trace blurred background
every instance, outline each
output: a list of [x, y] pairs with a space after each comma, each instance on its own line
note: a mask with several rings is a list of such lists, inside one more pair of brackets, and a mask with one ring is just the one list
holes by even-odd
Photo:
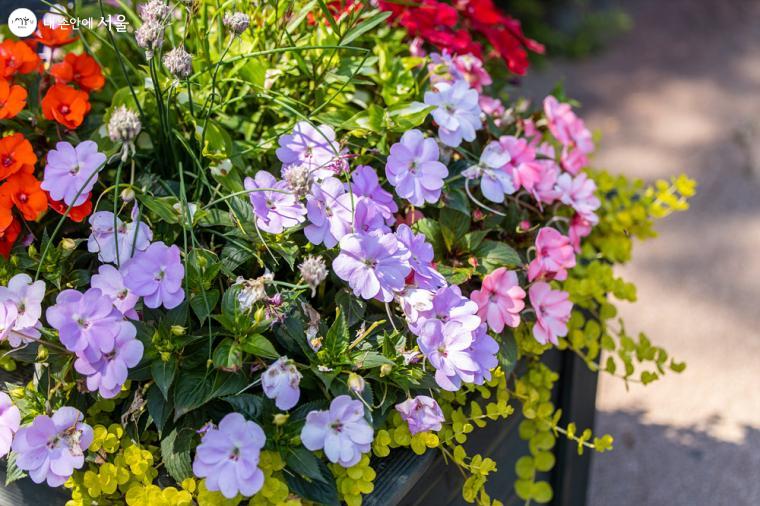
[[567, 95], [580, 101], [587, 125], [603, 134], [592, 165], [648, 180], [685, 172], [700, 183], [690, 211], [666, 218], [657, 226], [661, 237], [635, 246], [633, 262], [621, 273], [638, 285], [639, 303], [621, 306], [629, 331], [645, 330], [652, 340], [689, 365], [682, 375], [670, 375], [646, 387], [631, 384], [629, 392], [618, 378], [601, 375], [597, 400], [596, 431], [612, 433], [616, 441], [614, 452], [593, 456], [589, 506], [677, 506], [760, 505], [760, 2], [753, 0], [628, 0], [622, 3], [573, 1], [515, 2], [519, 6], [549, 6], [555, 14], [536, 25], [551, 34], [547, 40], [535, 31], [528, 34], [548, 43], [551, 57], [531, 70], [521, 86], [526, 94], [540, 99], [562, 80]]

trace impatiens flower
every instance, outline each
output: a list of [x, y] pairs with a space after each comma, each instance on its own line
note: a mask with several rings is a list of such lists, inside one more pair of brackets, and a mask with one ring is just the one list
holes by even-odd
[[362, 454], [369, 452], [373, 438], [373, 429], [364, 416], [364, 408], [361, 401], [353, 400], [347, 395], [340, 395], [332, 400], [329, 410], [315, 411], [308, 413], [305, 424], [301, 433], [301, 439], [304, 447], [312, 451], [323, 450], [329, 461], [340, 465], [346, 469], [358, 463], [361, 458]]
[[418, 341], [420, 349], [432, 366], [436, 369], [435, 378], [438, 385], [446, 391], [457, 391], [463, 382], [468, 383], [474, 382], [475, 374], [480, 368], [468, 350], [473, 343], [473, 334], [456, 322], [443, 323], [437, 320], [428, 320], [421, 326]]
[[99, 211], [92, 214], [89, 220], [92, 230], [87, 243], [89, 252], [98, 254], [98, 258], [101, 262], [122, 264], [132, 257], [134, 253], [147, 249], [153, 237], [153, 233], [147, 225], [141, 221], [124, 222], [110, 211]]
[[430, 309], [420, 311], [419, 320], [410, 322], [410, 326], [414, 332], [426, 321], [431, 320], [436, 320], [442, 323], [453, 322], [457, 322], [466, 332], [473, 332], [481, 323], [481, 319], [478, 315], [478, 305], [473, 301], [463, 296], [460, 288], [456, 285], [449, 285], [439, 289], [433, 294]]
[[168, 246], [159, 241], [151, 244], [145, 251], [137, 253], [132, 259], [123, 266], [123, 275], [126, 287], [136, 295], [143, 297], [144, 304], [150, 308], [157, 308], [162, 305], [167, 309], [172, 309], [178, 306], [185, 298], [185, 293], [182, 284], [185, 272], [180, 255], [180, 250], [176, 245]]
[[92, 57], [86, 54], [80, 54], [68, 53], [62, 62], [52, 65], [49, 71], [50, 75], [54, 77], [57, 83], [62, 84], [74, 83], [82, 89], [89, 92], [101, 90], [105, 84], [105, 78], [96, 60]]
[[361, 197], [355, 200], [353, 227], [355, 232], [360, 233], [367, 233], [377, 231], [383, 233], [388, 233], [392, 230], [386, 225], [382, 209], [374, 204], [368, 197]]
[[0, 73], [2, 77], [9, 78], [16, 74], [27, 74], [32, 72], [38, 68], [40, 64], [40, 60], [38, 56], [28, 45], [21, 41], [17, 41], [10, 39], [5, 39], [0, 45]]
[[583, 218], [593, 224], [598, 223], [598, 218], [595, 211], [600, 207], [601, 203], [599, 199], [595, 194], [597, 188], [595, 182], [587, 177], [586, 173], [582, 173], [577, 176], [573, 177], [570, 174], [564, 173], [557, 178], [556, 189], [559, 193], [559, 198], [561, 202], [571, 207]]
[[475, 371], [473, 384], [481, 384], [492, 379], [491, 370], [498, 366], [498, 362], [497, 354], [499, 350], [499, 344], [487, 332], [487, 326], [484, 322], [473, 334], [473, 341], [468, 351], [478, 366], [478, 370]]
[[19, 410], [12, 402], [9, 396], [4, 392], [0, 392], [0, 458], [4, 457], [10, 451], [13, 437], [18, 430], [20, 425], [21, 418]]
[[368, 234], [358, 233], [349, 234], [340, 239], [340, 253], [333, 262], [332, 267], [336, 275], [348, 283], [355, 295], [368, 299], [376, 298], [385, 302], [393, 301], [394, 292], [403, 289], [405, 284], [405, 279], [412, 269], [409, 263], [410, 251], [392, 234], [384, 234], [377, 232]]
[[307, 167], [312, 176], [318, 180], [335, 175], [335, 161], [343, 154], [335, 138], [335, 131], [328, 125], [314, 126], [305, 120], [296, 123], [291, 134], [282, 135], [279, 139], [279, 148], [275, 151], [278, 158], [285, 166], [300, 165]]
[[409, 430], [412, 435], [427, 431], [436, 431], [440, 430], [445, 419], [442, 411], [439, 405], [433, 398], [423, 395], [419, 395], [396, 405], [395, 408], [401, 415], [402, 419], [408, 424]]
[[32, 175], [24, 172], [19, 172], [9, 177], [7, 181], [0, 187], [0, 205], [7, 208], [14, 206], [20, 211], [25, 220], [30, 221], [35, 221], [48, 209], [48, 201], [46, 193], [41, 188], [41, 182]]
[[256, 216], [256, 224], [261, 230], [275, 234], [282, 233], [285, 229], [294, 227], [303, 222], [307, 211], [297, 198], [289, 189], [285, 181], [277, 181], [273, 175], [265, 171], [258, 171], [253, 179], [249, 177], [244, 180], [244, 188], [249, 191], [249, 198]]
[[470, 88], [466, 81], [460, 80], [452, 84], [444, 82], [435, 85], [435, 92], [429, 91], [425, 93], [424, 98], [425, 104], [437, 107], [431, 113], [439, 128], [439, 137], [444, 144], [451, 147], [458, 147], [462, 141], [474, 141], [477, 131], [483, 127], [480, 118], [481, 111], [478, 102], [478, 92]]
[[492, 84], [491, 77], [483, 65], [483, 61], [471, 54], [455, 55], [452, 62], [458, 72], [467, 82], [470, 86], [479, 92], [482, 92], [483, 87]]
[[12, 219], [9, 225], [2, 229], [0, 229], [0, 253], [4, 258], [8, 259], [11, 251], [21, 231], [21, 225], [18, 220]]
[[49, 207], [59, 214], [63, 215], [67, 213], [67, 217], [74, 222], [81, 223], [91, 214], [93, 208], [93, 204], [91, 199], [92, 195], [91, 193], [88, 194], [85, 202], [77, 206], [71, 207], [63, 202], [62, 200], [53, 200], [47, 191], [48, 203]]
[[311, 193], [307, 198], [306, 206], [309, 223], [304, 229], [304, 234], [311, 243], [316, 245], [323, 244], [328, 248], [334, 247], [343, 236], [351, 232], [352, 224], [352, 210], [353, 206], [352, 197], [346, 190], [345, 184], [335, 177], [327, 177], [320, 183], [316, 183], [312, 186]]
[[576, 175], [580, 172], [582, 168], [588, 164], [588, 156], [579, 149], [565, 146], [562, 150], [560, 160], [563, 169], [572, 174]]
[[481, 289], [473, 291], [469, 297], [479, 306], [478, 315], [494, 331], [498, 333], [502, 332], [505, 325], [514, 328], [520, 325], [520, 313], [524, 308], [525, 291], [520, 287], [516, 273], [501, 267], [488, 274], [483, 280]]
[[53, 48], [62, 46], [76, 41], [78, 37], [73, 35], [74, 27], [72, 24], [56, 24], [52, 26], [50, 24], [46, 25], [43, 19], [38, 22], [38, 28], [34, 35], [34, 40], [43, 45]]
[[528, 292], [531, 304], [536, 314], [536, 322], [533, 328], [533, 334], [536, 340], [542, 344], [552, 343], [558, 345], [558, 338], [567, 335], [567, 324], [571, 315], [572, 305], [567, 292], [552, 289], [547, 282], [537, 282], [530, 287]]
[[534, 186], [540, 179], [543, 168], [536, 159], [536, 151], [532, 145], [525, 139], [512, 136], [501, 136], [498, 143], [510, 154], [510, 161], [504, 166], [504, 170], [508, 172], [512, 177], [516, 188], [522, 187], [529, 191], [533, 191]]
[[42, 313], [42, 301], [45, 295], [45, 282], [41, 280], [33, 281], [29, 275], [24, 273], [20, 273], [13, 276], [8, 282], [7, 287], [0, 285], [0, 300], [12, 302], [15, 306], [17, 311], [17, 317], [14, 327], [17, 330], [33, 327], [38, 323]]
[[401, 243], [409, 250], [411, 256], [409, 260], [414, 276], [414, 283], [419, 287], [434, 290], [440, 288], [446, 284], [445, 278], [436, 270], [432, 263], [434, 256], [433, 248], [422, 233], [415, 234], [410, 227], [405, 224], [400, 224], [396, 231], [396, 236]]
[[351, 176], [351, 189], [355, 197], [366, 197], [369, 202], [380, 211], [386, 221], [392, 223], [394, 219], [393, 215], [398, 211], [398, 207], [391, 193], [387, 192], [380, 184], [377, 174], [372, 167], [365, 165], [361, 165], [356, 167]]
[[434, 292], [430, 290], [416, 287], [412, 285], [408, 285], [401, 291], [397, 293], [397, 299], [399, 304], [403, 311], [406, 318], [410, 325], [424, 322], [420, 317], [422, 313], [426, 313], [431, 311], [433, 307], [433, 300]]
[[578, 253], [582, 250], [580, 244], [582, 238], [588, 236], [591, 232], [594, 224], [584, 218], [580, 215], [576, 213], [571, 220], [568, 232], [568, 236], [573, 246], [575, 252]]
[[503, 117], [506, 111], [503, 103], [499, 99], [481, 94], [479, 97], [479, 103], [482, 113], [484, 116], [493, 120], [495, 126], [500, 127], [503, 122]]
[[67, 142], [58, 142], [55, 149], [48, 152], [43, 181], [41, 187], [49, 193], [55, 201], [63, 200], [68, 206], [77, 206], [85, 203], [97, 180], [97, 174], [106, 162], [106, 155], [98, 151], [97, 143], [88, 140], [80, 143], [75, 147]]
[[193, 473], [200, 478], [205, 478], [205, 485], [208, 490], [221, 492], [227, 499], [234, 499], [238, 494], [248, 497], [257, 493], [264, 485], [264, 475], [259, 466], [260, 453], [266, 442], [265, 432], [255, 422], [246, 420], [240, 413], [228, 413], [219, 423], [218, 427], [209, 429], [203, 436], [197, 448], [193, 464]]
[[75, 469], [80, 469], [84, 464], [84, 452], [93, 442], [93, 429], [83, 422], [84, 415], [75, 408], [66, 406], [59, 409], [52, 416], [42, 415], [36, 416], [31, 424], [18, 430], [12, 444], [13, 451], [17, 454], [16, 465], [22, 470], [28, 472], [32, 481], [39, 484], [45, 482], [51, 487], [58, 487], [68, 480]]
[[125, 286], [124, 279], [120, 271], [111, 265], [106, 264], [99, 266], [98, 273], [92, 276], [90, 281], [91, 287], [99, 289], [102, 293], [110, 298], [114, 306], [121, 314], [133, 319], [137, 319], [137, 314], [134, 309], [139, 297], [133, 293]]
[[0, 119], [7, 119], [15, 117], [26, 105], [27, 93], [26, 89], [19, 85], [13, 84], [4, 79], [0, 78]]
[[275, 404], [279, 410], [288, 410], [294, 407], [298, 402], [300, 395], [300, 391], [299, 386], [302, 375], [297, 369], [294, 363], [287, 356], [283, 356], [271, 364], [261, 376], [261, 382], [264, 393], [269, 398], [275, 400]]
[[532, 187], [531, 192], [538, 202], [540, 207], [544, 204], [552, 204], [558, 199], [560, 195], [556, 188], [556, 181], [560, 174], [560, 169], [556, 162], [552, 159], [554, 156], [554, 149], [547, 143], [543, 143], [536, 148], [537, 153], [546, 158], [537, 159], [535, 163], [531, 164], [533, 169], [539, 169], [538, 178], [534, 183]]
[[439, 161], [439, 148], [435, 140], [430, 138], [426, 139], [421, 131], [414, 129], [404, 133], [399, 142], [392, 145], [386, 164], [386, 174], [388, 181], [395, 189], [398, 195], [416, 206], [422, 206], [425, 202], [434, 203], [440, 199], [441, 189], [448, 174], [446, 166]]
[[554, 279], [561, 280], [567, 279], [567, 269], [574, 267], [576, 262], [573, 247], [569, 238], [563, 235], [555, 229], [550, 227], [544, 227], [538, 232], [535, 244], [536, 256], [528, 266], [528, 277], [529, 281], [541, 278], [548, 280]]
[[95, 353], [109, 353], [113, 351], [116, 338], [121, 331], [120, 325], [123, 321], [123, 315], [113, 307], [111, 299], [96, 288], [90, 288], [84, 293], [71, 289], [64, 290], [58, 294], [55, 305], [47, 308], [46, 317], [49, 325], [58, 330], [61, 343], [71, 352], [81, 352], [89, 348]]
[[502, 169], [511, 159], [508, 151], [501, 146], [499, 142], [493, 141], [486, 146], [482, 153], [478, 164], [470, 167], [461, 173], [463, 176], [469, 179], [475, 179], [480, 178], [480, 187], [484, 197], [493, 202], [500, 203], [504, 201], [504, 196], [516, 192], [516, 185], [513, 177]]
[[34, 166], [38, 160], [30, 142], [20, 132], [0, 139], [0, 179], [4, 179], [20, 171], [31, 173], [34, 171]]
[[118, 395], [127, 379], [128, 369], [136, 366], [142, 358], [144, 348], [142, 342], [136, 339], [136, 328], [131, 322], [121, 321], [115, 327], [119, 329], [114, 342], [113, 352], [107, 353], [98, 353], [91, 349], [86, 349], [78, 352], [74, 367], [77, 372], [86, 376], [86, 383], [89, 391], [98, 391], [103, 398], [112, 398]]
[[569, 104], [559, 102], [555, 97], [550, 95], [544, 99], [544, 111], [548, 124], [549, 130], [556, 139], [565, 146], [575, 147], [583, 153], [587, 154], [592, 152], [594, 148], [593, 142], [591, 134], [585, 126], [583, 120], [577, 117]]
[[63, 84], [56, 84], [49, 88], [41, 102], [43, 114], [47, 120], [54, 120], [69, 129], [73, 130], [81, 125], [86, 114], [90, 111], [91, 107], [88, 93]]

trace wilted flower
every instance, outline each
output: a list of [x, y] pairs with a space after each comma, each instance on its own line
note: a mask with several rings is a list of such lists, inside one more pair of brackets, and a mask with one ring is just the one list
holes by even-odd
[[180, 255], [180, 250], [176, 245], [168, 246], [159, 241], [151, 244], [146, 250], [138, 253], [122, 267], [125, 284], [135, 295], [142, 296], [144, 304], [150, 308], [157, 308], [162, 305], [167, 309], [172, 309], [178, 306], [185, 298], [185, 293], [182, 284], [185, 272]]
[[567, 335], [567, 324], [569, 320], [573, 304], [569, 300], [569, 294], [563, 291], [551, 289], [550, 284], [543, 282], [536, 282], [529, 289], [530, 302], [536, 314], [536, 322], [533, 328], [533, 334], [536, 340], [542, 344], [552, 343], [557, 345], [559, 337]]
[[327, 278], [328, 272], [324, 259], [322, 257], [309, 255], [304, 260], [299, 266], [299, 271], [304, 281], [311, 289], [313, 298], [315, 296], [317, 287]]
[[470, 88], [467, 82], [459, 79], [452, 84], [447, 82], [438, 83], [433, 87], [437, 90], [425, 92], [424, 99], [425, 104], [437, 107], [431, 113], [434, 119], [439, 126], [439, 137], [444, 144], [451, 147], [458, 147], [462, 141], [473, 141], [476, 136], [476, 131], [482, 128], [480, 117], [480, 107], [478, 103], [478, 92]]
[[445, 165], [439, 161], [439, 150], [436, 141], [430, 138], [425, 138], [421, 131], [414, 129], [405, 132], [399, 141], [391, 146], [385, 169], [388, 181], [395, 189], [398, 195], [416, 206], [422, 206], [425, 202], [434, 203], [439, 200], [444, 182], [444, 178], [448, 176], [448, 171]]
[[12, 402], [9, 396], [4, 392], [0, 392], [0, 458], [4, 457], [10, 451], [13, 437], [19, 428], [21, 418], [19, 410]]
[[292, 361], [287, 356], [283, 356], [271, 364], [261, 376], [261, 382], [264, 393], [269, 398], [275, 400], [275, 404], [279, 410], [288, 410], [294, 407], [298, 402], [300, 395], [299, 384], [302, 376]]
[[228, 413], [220, 422], [218, 427], [209, 429], [203, 436], [201, 442], [197, 447], [192, 471], [198, 478], [205, 478], [205, 485], [208, 490], [221, 492], [227, 499], [232, 499], [239, 494], [248, 497], [257, 493], [264, 485], [264, 475], [259, 466], [260, 453], [267, 439], [261, 427], [254, 422], [248, 421], [239, 413]]
[[64, 290], [57, 295], [56, 304], [46, 309], [46, 317], [49, 324], [54, 328], [58, 330], [61, 343], [71, 352], [81, 352], [89, 348], [96, 353], [109, 353], [113, 351], [115, 340], [120, 331], [120, 324], [123, 320], [122, 314], [114, 308], [111, 299], [96, 288], [90, 288], [84, 293], [71, 289]]
[[228, 13], [229, 12], [224, 14], [223, 20], [223, 24], [231, 30], [235, 35], [239, 35], [243, 33], [249, 26], [250, 20], [249, 16], [241, 12]]
[[98, 151], [97, 143], [88, 140], [80, 143], [75, 147], [67, 142], [58, 142], [55, 149], [49, 151], [41, 188], [49, 193], [52, 199], [58, 201], [62, 200], [65, 204], [73, 207], [83, 204], [88, 198], [97, 180], [97, 173], [104, 165], [106, 161], [106, 155]]
[[98, 258], [101, 262], [122, 264], [136, 253], [147, 249], [154, 235], [148, 226], [141, 221], [124, 222], [110, 211], [99, 211], [92, 214], [88, 220], [93, 230], [87, 241], [88, 249], [91, 253], [98, 253]]
[[278, 234], [289, 228], [296, 226], [305, 220], [306, 209], [288, 189], [286, 181], [277, 181], [273, 175], [265, 171], [258, 171], [254, 178], [247, 177], [244, 181], [244, 188], [249, 191], [249, 197], [256, 219], [256, 223], [260, 229], [273, 234]]
[[364, 407], [360, 401], [351, 399], [348, 395], [340, 395], [332, 400], [329, 410], [317, 411], [312, 411], [307, 415], [305, 424], [301, 433], [301, 439], [304, 447], [312, 451], [323, 450], [329, 461], [335, 463], [345, 468], [349, 468], [359, 462], [363, 453], [369, 452], [373, 438], [373, 429], [364, 417]]
[[488, 274], [483, 280], [481, 289], [473, 291], [470, 296], [473, 301], [478, 304], [479, 309], [478, 314], [483, 321], [488, 323], [489, 327], [497, 333], [502, 332], [505, 325], [514, 328], [520, 325], [520, 313], [524, 308], [525, 291], [520, 287], [516, 273], [501, 267]]
[[267, 270], [265, 274], [255, 279], [246, 279], [241, 276], [238, 277], [235, 284], [241, 287], [240, 291], [237, 298], [241, 311], [248, 311], [255, 303], [266, 299], [267, 295], [265, 286], [273, 280], [272, 274]]
[[442, 411], [439, 405], [433, 398], [423, 395], [419, 395], [414, 398], [408, 399], [402, 403], [396, 404], [395, 409], [400, 413], [403, 420], [408, 424], [409, 430], [412, 435], [427, 431], [436, 431], [440, 430], [445, 419]]
[[82, 422], [84, 415], [74, 407], [61, 407], [51, 417], [44, 415], [37, 416], [30, 425], [19, 429], [13, 441], [12, 448], [17, 455], [15, 464], [22, 470], [28, 472], [32, 481], [39, 484], [46, 481], [49, 486], [56, 487], [63, 485], [73, 473], [74, 469], [80, 469], [84, 464], [84, 451], [91, 445], [93, 438], [92, 427]]
[[552, 227], [544, 227], [538, 232], [535, 244], [536, 256], [530, 263], [528, 267], [528, 280], [532, 281], [539, 278], [563, 280], [567, 278], [567, 269], [574, 267], [576, 263], [574, 251], [570, 239]]
[[179, 79], [184, 79], [191, 75], [193, 71], [192, 64], [192, 55], [186, 51], [183, 46], [178, 46], [165, 54], [163, 58], [163, 64], [173, 76]]

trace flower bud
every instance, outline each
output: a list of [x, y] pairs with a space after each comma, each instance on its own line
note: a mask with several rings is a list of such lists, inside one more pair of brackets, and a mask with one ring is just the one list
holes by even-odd
[[364, 378], [354, 372], [350, 372], [348, 377], [347, 384], [349, 389], [358, 394], [364, 391], [366, 384]]
[[273, 416], [273, 424], [277, 426], [281, 426], [285, 424], [288, 420], [290, 415], [288, 414], [282, 413], [278, 413]]
[[171, 333], [176, 336], [180, 336], [185, 335], [186, 331], [186, 327], [179, 325], [172, 325], [170, 328]]
[[116, 143], [133, 143], [141, 130], [141, 123], [139, 117], [136, 112], [122, 105], [114, 110], [111, 115], [108, 125], [108, 133], [111, 140]]
[[303, 279], [310, 288], [312, 297], [315, 296], [317, 287], [326, 279], [328, 273], [325, 262], [321, 257], [307, 256], [299, 266], [299, 271]]
[[120, 196], [123, 202], [128, 202], [126, 203], [133, 201], [135, 197], [135, 193], [133, 189], [131, 187], [127, 187], [121, 192]]
[[68, 238], [63, 238], [60, 243], [61, 247], [63, 250], [68, 252], [73, 251], [76, 247], [76, 243], [77, 242], [72, 239]]
[[240, 35], [249, 27], [250, 21], [249, 16], [241, 12], [236, 12], [232, 13], [225, 13], [223, 20], [223, 24], [235, 35]]
[[393, 368], [394, 367], [390, 364], [382, 364], [380, 368], [380, 377], [384, 377], [390, 374]]

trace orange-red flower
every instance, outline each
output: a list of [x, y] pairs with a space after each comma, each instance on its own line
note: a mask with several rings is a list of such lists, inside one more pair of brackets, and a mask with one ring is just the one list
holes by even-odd
[[11, 218], [9, 225], [0, 231], [0, 254], [7, 259], [21, 231], [21, 225], [19, 221]]
[[84, 90], [89, 91], [98, 91], [104, 86], [105, 80], [100, 67], [94, 58], [86, 54], [77, 55], [72, 53], [68, 53], [63, 61], [52, 66], [49, 72], [55, 78], [57, 83], [74, 83]]
[[[74, 207], [69, 211], [68, 218], [76, 222], [82, 222], [92, 212], [93, 206], [91, 199], [91, 192], [84, 203]], [[49, 205], [53, 210], [62, 215], [65, 214], [68, 207], [62, 200], [58, 201], [52, 200], [49, 193], [45, 192], [47, 196]]]
[[33, 221], [37, 220], [48, 207], [48, 200], [46, 194], [40, 187], [41, 183], [31, 174], [20, 172], [10, 177], [0, 188], [0, 207], [8, 207], [12, 204], [18, 209], [26, 220]]
[[0, 206], [0, 231], [5, 230], [12, 222], [14, 220], [12, 212], [12, 206]]
[[26, 89], [19, 85], [12, 84], [5, 79], [0, 78], [0, 119], [6, 119], [15, 117], [26, 105], [27, 93]]
[[85, 116], [90, 110], [89, 97], [87, 93], [63, 84], [56, 84], [49, 88], [41, 102], [43, 114], [47, 120], [54, 120], [70, 129], [74, 129], [81, 125]]
[[22, 42], [5, 39], [0, 45], [0, 74], [4, 77], [9, 77], [17, 73], [22, 74], [26, 74], [34, 71], [40, 64], [40, 60], [37, 54], [26, 44]]
[[53, 47], [59, 47], [76, 41], [78, 37], [73, 35], [73, 26], [68, 24], [64, 25], [60, 25], [54, 28], [50, 26], [46, 26], [41, 19], [38, 23], [38, 28], [34, 35], [34, 40], [46, 46]]
[[37, 157], [33, 150], [31, 143], [21, 133], [17, 133], [0, 139], [0, 180], [7, 178], [16, 173], [21, 172], [32, 173], [37, 160]]

